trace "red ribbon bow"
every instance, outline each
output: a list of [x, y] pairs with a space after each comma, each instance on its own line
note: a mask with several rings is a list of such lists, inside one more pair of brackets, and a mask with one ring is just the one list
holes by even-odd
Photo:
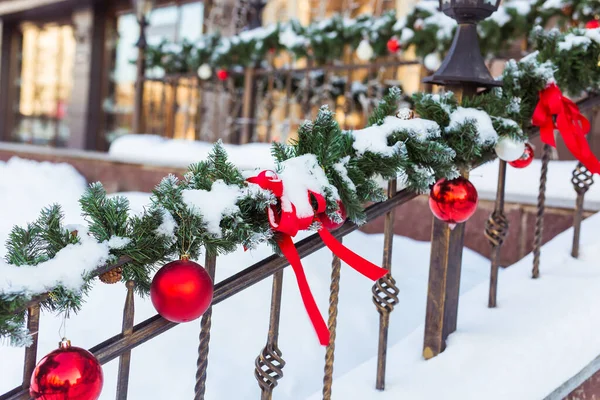
[[540, 137], [543, 143], [556, 147], [554, 135], [554, 128], [558, 129], [569, 151], [592, 173], [600, 173], [600, 161], [595, 157], [590, 148], [585, 136], [590, 130], [590, 123], [580, 112], [576, 104], [564, 96], [556, 84], [552, 84], [543, 90], [539, 94], [540, 99], [534, 111], [532, 119], [532, 125], [540, 127]]
[[[267, 213], [270, 225], [273, 230], [280, 233], [276, 239], [282, 253], [286, 258], [294, 271], [305, 308], [319, 339], [320, 344], [325, 346], [329, 344], [330, 333], [311, 292], [299, 255], [292, 239], [300, 230], [308, 229], [316, 218], [326, 210], [326, 201], [323, 195], [309, 190], [307, 194], [309, 200], [314, 200], [317, 206], [312, 215], [298, 218], [295, 205], [283, 196], [283, 183], [274, 171], [262, 171], [257, 176], [246, 179], [248, 182], [256, 184], [262, 188], [271, 191], [278, 200], [278, 205], [272, 205], [267, 209]], [[373, 280], [379, 279], [389, 272], [364, 259], [344, 246], [326, 229], [321, 225], [318, 232], [326, 246], [338, 257], [360, 273]]]

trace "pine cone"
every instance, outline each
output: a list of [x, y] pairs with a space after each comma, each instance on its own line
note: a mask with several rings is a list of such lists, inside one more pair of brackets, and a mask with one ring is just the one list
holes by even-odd
[[122, 267], [116, 267], [104, 273], [99, 276], [100, 281], [107, 284], [112, 284], [116, 283], [120, 281], [122, 277]]

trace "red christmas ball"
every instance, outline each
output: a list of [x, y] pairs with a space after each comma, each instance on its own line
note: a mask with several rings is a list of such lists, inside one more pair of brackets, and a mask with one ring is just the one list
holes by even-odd
[[30, 386], [30, 395], [33, 399], [52, 400], [95, 400], [99, 398], [103, 384], [103, 374], [101, 366], [97, 359], [87, 350], [77, 347], [72, 347], [67, 339], [60, 343], [59, 349], [53, 351], [41, 359], [37, 365], [31, 377]]
[[430, 193], [429, 202], [430, 209], [437, 218], [443, 221], [451, 224], [455, 224], [464, 222], [472, 216], [476, 210], [478, 202], [478, 195], [476, 189], [470, 181], [462, 177], [451, 180], [441, 179], [433, 186]]
[[178, 323], [191, 321], [200, 317], [209, 307], [212, 301], [213, 293], [213, 284], [212, 280], [204, 268], [197, 263], [187, 260], [179, 260], [168, 263], [157, 272], [152, 281], [150, 290], [151, 300], [158, 313], [167, 320]]
[[319, 215], [319, 219], [322, 223], [323, 227], [330, 231], [335, 230], [341, 227], [345, 223], [347, 216], [345, 208], [342, 203], [338, 201], [338, 209], [336, 214], [340, 216], [341, 220], [339, 223], [331, 219], [326, 213], [322, 213]]
[[528, 143], [525, 144], [525, 149], [524, 153], [519, 159], [509, 162], [508, 164], [515, 168], [524, 168], [530, 165], [532, 162], [534, 158], [534, 151], [532, 146]]
[[585, 26], [586, 29], [595, 29], [600, 28], [600, 21], [595, 19], [587, 22]]
[[387, 43], [387, 47], [388, 51], [392, 53], [396, 53], [400, 48], [401, 47], [398, 40], [394, 37], [393, 37], [389, 39]]
[[217, 72], [217, 76], [219, 80], [224, 81], [229, 77], [229, 74], [227, 70], [223, 69], [219, 69]]

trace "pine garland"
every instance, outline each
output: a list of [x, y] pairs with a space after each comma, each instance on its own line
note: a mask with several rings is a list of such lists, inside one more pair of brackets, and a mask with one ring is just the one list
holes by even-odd
[[[378, 16], [363, 15], [351, 20], [338, 15], [303, 27], [297, 20], [246, 31], [231, 37], [224, 37], [217, 33], [204, 35], [196, 44], [185, 40], [180, 44], [164, 42], [146, 49], [147, 68], [161, 70], [168, 74], [195, 74], [199, 66], [206, 64], [214, 68], [232, 69], [236, 66], [244, 67], [261, 65], [270, 56], [280, 51], [286, 51], [296, 59], [311, 57], [316, 63], [325, 63], [339, 60], [346, 45], [355, 50], [363, 39], [367, 39], [373, 48], [375, 57], [389, 55], [386, 44], [391, 37], [397, 38], [403, 49], [414, 48], [417, 56], [423, 58], [435, 52], [442, 57], [450, 47], [456, 26], [455, 21], [438, 11], [438, 0], [422, 0], [405, 17], [397, 18], [393, 10]], [[491, 17], [481, 22], [478, 27], [481, 49], [486, 57], [498, 57], [517, 42], [526, 40], [529, 32], [536, 27], [545, 26], [550, 20], [557, 21], [563, 28], [573, 24], [581, 28], [589, 21], [600, 15], [600, 4], [594, 0], [562, 0], [550, 2], [542, 0], [510, 0], [503, 3]]]
[[[250, 249], [265, 241], [276, 245], [276, 233], [270, 227], [265, 210], [277, 202], [272, 193], [246, 181], [247, 177], [256, 175], [259, 171], [242, 171], [229, 162], [224, 148], [217, 142], [207, 160], [191, 165], [182, 180], [167, 175], [155, 188], [149, 206], [139, 215], [130, 215], [128, 201], [122, 197], [109, 197], [100, 183], [91, 184], [79, 201], [88, 226], [75, 227], [64, 225], [60, 205], [53, 205], [43, 210], [37, 220], [24, 227], [15, 227], [10, 234], [5, 261], [0, 261], [0, 336], [15, 345], [27, 345], [31, 340], [25, 328], [25, 308], [33, 297], [42, 298], [41, 307], [51, 311], [68, 313], [78, 311], [88, 290], [99, 272], [120, 260], [123, 265], [123, 281], [133, 280], [140, 295], [148, 292], [153, 272], [166, 262], [185, 254], [196, 260], [202, 253], [215, 255], [235, 251], [240, 245]], [[364, 203], [384, 200], [385, 196], [377, 181], [381, 177], [388, 179], [397, 178], [404, 189], [425, 193], [438, 178], [456, 178], [460, 169], [469, 169], [489, 156], [498, 138], [505, 137], [525, 141], [539, 91], [555, 81], [571, 90], [600, 87], [600, 74], [596, 72], [578, 76], [575, 83], [570, 72], [557, 68], [564, 58], [580, 57], [574, 71], [591, 71], [600, 56], [600, 42], [588, 31], [574, 30], [566, 34], [536, 32], [539, 50], [519, 62], [509, 61], [502, 76], [503, 87], [474, 97], [466, 97], [460, 105], [454, 94], [416, 94], [410, 99], [419, 118], [403, 120], [395, 116], [402, 96], [399, 89], [391, 89], [374, 110], [365, 129], [356, 131], [342, 131], [329, 108], [322, 107], [314, 121], [307, 121], [299, 127], [297, 142], [287, 145], [276, 142], [271, 149], [280, 175], [293, 173], [302, 159], [313, 176], [320, 174], [326, 178], [320, 190], [327, 202], [326, 212], [334, 220], [338, 219], [339, 200], [344, 205], [349, 220], [357, 224], [365, 223]], [[53, 266], [54, 279], [44, 278], [42, 287], [40, 281], [47, 265], [58, 259], [65, 262]], [[202, 206], [207, 198], [218, 205], [218, 210], [209, 212]], [[584, 53], [579, 45], [566, 45], [584, 42], [591, 41]]]

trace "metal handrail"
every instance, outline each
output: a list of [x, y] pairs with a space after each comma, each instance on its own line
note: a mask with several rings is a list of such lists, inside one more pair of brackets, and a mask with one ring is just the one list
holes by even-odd
[[[166, 320], [158, 314], [137, 324], [125, 334], [116, 335], [94, 346], [90, 350], [97, 358], [101, 364], [105, 364], [149, 340], [178, 325]], [[221, 281], [214, 286], [213, 306], [235, 295], [282, 270], [289, 265], [286, 259], [274, 254]], [[390, 212], [397, 207], [419, 196], [414, 192], [405, 189], [396, 193], [387, 200], [380, 203], [373, 204], [366, 208], [366, 220], [371, 221]], [[297, 249], [301, 259], [325, 247], [318, 234], [314, 234], [298, 242]], [[0, 400], [6, 400], [29, 399], [28, 387], [24, 384], [0, 396]], [[600, 95], [592, 95], [577, 102], [583, 112], [600, 104]], [[358, 225], [348, 222], [333, 233], [336, 237], [340, 238], [358, 229]], [[96, 275], [126, 263], [130, 261], [126, 257], [122, 257], [116, 264], [104, 266], [95, 271]], [[496, 154], [489, 151], [474, 168], [494, 159]], [[48, 296], [42, 295], [28, 303], [28, 307], [35, 307]], [[537, 135], [537, 130], [532, 128], [528, 132], [531, 138]]]

